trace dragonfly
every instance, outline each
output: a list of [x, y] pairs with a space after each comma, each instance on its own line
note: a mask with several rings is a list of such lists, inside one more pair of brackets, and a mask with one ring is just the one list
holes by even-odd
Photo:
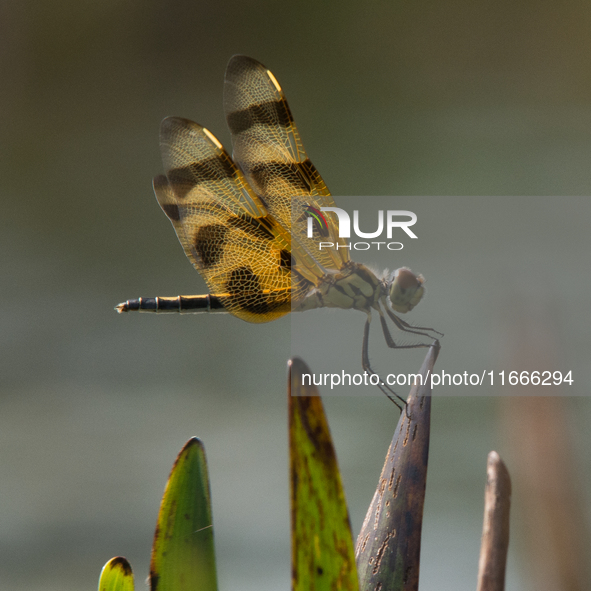
[[[228, 63], [224, 84], [224, 107], [233, 147], [232, 157], [209, 130], [187, 119], [170, 117], [161, 121], [160, 144], [165, 173], [154, 178], [153, 187], [159, 205], [172, 224], [187, 257], [206, 282], [210, 294], [132, 299], [117, 305], [116, 310], [121, 313], [132, 311], [159, 313], [228, 313], [250, 323], [270, 322], [289, 313], [325, 307], [357, 310], [366, 314], [362, 348], [362, 368], [371, 375], [376, 375], [369, 362], [369, 337], [372, 314], [377, 313], [387, 346], [394, 349], [431, 346], [427, 344], [397, 344], [389, 330], [388, 319], [403, 332], [433, 338], [434, 329], [413, 326], [401, 319], [398, 314], [410, 312], [425, 294], [424, 278], [403, 267], [379, 277], [366, 266], [351, 260], [345, 239], [339, 237], [338, 218], [334, 212], [323, 212], [322, 208], [335, 207], [335, 203], [324, 181], [308, 157], [281, 86], [271, 71], [253, 58], [237, 54]], [[405, 401], [379, 379], [377, 386], [400, 407], [394, 398]], [[335, 247], [319, 249], [318, 239], [332, 242]]]

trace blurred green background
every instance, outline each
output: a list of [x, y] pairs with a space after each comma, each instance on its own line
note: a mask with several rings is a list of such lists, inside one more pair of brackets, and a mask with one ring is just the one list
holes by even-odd
[[[0, 131], [3, 216], [0, 235], [3, 287], [0, 422], [0, 583], [3, 590], [70, 590], [95, 587], [102, 564], [119, 553], [132, 561], [139, 586], [147, 574], [150, 545], [160, 499], [173, 459], [190, 435], [204, 439], [210, 462], [220, 588], [273, 589], [289, 588], [289, 524], [285, 384], [290, 345], [290, 318], [255, 327], [229, 317], [117, 316], [112, 306], [130, 297], [205, 293], [205, 284], [189, 264], [151, 191], [151, 178], [162, 171], [158, 143], [159, 121], [170, 114], [198, 120], [230, 147], [222, 106], [223, 71], [230, 56], [241, 52], [264, 62], [282, 83], [309, 154], [335, 195], [587, 195], [591, 194], [591, 5], [583, 2], [300, 2], [77, 1], [0, 3]], [[475, 589], [487, 452], [496, 448], [515, 479], [508, 589], [588, 589], [587, 575], [540, 576], [540, 553], [533, 557], [531, 538], [555, 537], [539, 509], [532, 514], [531, 495], [542, 490], [515, 482], [535, 461], [538, 445], [515, 438], [531, 415], [517, 399], [478, 397], [434, 399], [430, 466], [424, 524], [421, 584], [422, 589]], [[385, 399], [346, 397], [326, 400], [356, 535], [369, 505], [398, 414]], [[553, 357], [567, 343], [588, 359], [588, 319], [561, 315], [560, 292], [589, 300], [589, 267], [554, 283], [549, 301], [538, 301], [532, 322], [526, 294], [512, 310], [512, 292], [505, 294], [507, 313], [479, 301], [484, 327], [505, 323], [520, 330], [511, 347], [501, 338], [500, 351], [509, 354], [547, 344], [539, 356], [547, 366], [567, 367], [570, 358]], [[590, 445], [591, 406], [585, 397], [563, 399], [551, 412], [567, 439], [550, 447], [563, 451], [556, 464], [565, 467], [583, 538], [589, 523]], [[441, 250], [431, 272], [425, 314], [412, 319], [441, 328], [458, 356], [446, 358], [460, 368], [463, 357], [443, 303], [456, 301], [455, 319], [466, 303], [444, 291], [435, 271], [454, 265]], [[591, 213], [582, 200], [577, 220], [561, 216], [547, 236], [556, 243], [589, 223]], [[565, 249], [548, 263], [548, 274], [560, 278]], [[472, 354], [487, 335], [476, 330], [463, 349]], [[422, 353], [402, 356], [408, 372], [419, 367]], [[589, 375], [576, 375], [579, 393], [589, 392]], [[559, 510], [565, 498], [549, 496], [549, 505]], [[478, 254], [469, 241], [463, 252]]]

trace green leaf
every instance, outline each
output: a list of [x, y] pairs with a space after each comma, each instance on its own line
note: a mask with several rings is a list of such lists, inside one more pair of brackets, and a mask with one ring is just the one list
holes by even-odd
[[150, 579], [151, 591], [217, 591], [217, 585], [210, 492], [205, 452], [201, 440], [192, 437], [186, 444], [176, 459], [167, 484], [161, 504], [152, 552]]
[[336, 457], [321, 400], [315, 387], [302, 385], [302, 373], [312, 373], [301, 359], [295, 358], [290, 361], [289, 423], [291, 482], [292, 566], [292, 590], [297, 591], [321, 591], [326, 590], [359, 591], [350, 523]]
[[134, 579], [131, 566], [127, 560], [123, 557], [115, 557], [106, 563], [101, 572], [98, 588], [98, 591], [134, 591]]
[[374, 497], [370, 506], [357, 541], [356, 552], [361, 591], [380, 589], [384, 591], [417, 591], [418, 585], [421, 533], [428, 458], [431, 397], [430, 380], [425, 378], [431, 375], [439, 350], [437, 341], [429, 350], [420, 371], [425, 386], [412, 386], [406, 408], [402, 412], [390, 446]]

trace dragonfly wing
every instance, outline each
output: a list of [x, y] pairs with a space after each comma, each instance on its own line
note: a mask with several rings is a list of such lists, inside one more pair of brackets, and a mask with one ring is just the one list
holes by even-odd
[[226, 71], [224, 93], [224, 107], [233, 142], [233, 157], [244, 173], [250, 185], [261, 198], [268, 210], [283, 226], [292, 230], [292, 236], [297, 237], [297, 243], [292, 244], [292, 251], [296, 260], [296, 268], [302, 265], [319, 277], [318, 265], [324, 269], [340, 269], [349, 258], [348, 248], [318, 250], [318, 238], [345, 246], [344, 240], [338, 238], [338, 223], [334, 213], [324, 213], [328, 228], [319, 229], [314, 225], [314, 238], [307, 239], [307, 208], [335, 207], [334, 202], [322, 178], [307, 156], [282, 89], [273, 74], [264, 66], [255, 60], [245, 56], [234, 56], [230, 61]]
[[236, 316], [251, 322], [267, 322], [291, 311], [292, 286], [295, 291], [294, 297], [300, 298], [310, 289], [310, 283], [298, 276], [292, 281], [289, 233], [271, 216], [218, 140], [208, 130], [189, 120], [177, 118], [167, 118], [161, 124], [161, 149], [167, 175], [154, 179], [154, 188], [159, 204], [172, 223], [187, 256], [206, 281], [211, 292], [219, 298], [227, 310]]

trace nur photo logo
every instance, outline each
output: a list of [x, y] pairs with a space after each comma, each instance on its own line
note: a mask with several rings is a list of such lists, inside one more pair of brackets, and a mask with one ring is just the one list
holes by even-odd
[[[414, 212], [406, 210], [377, 210], [377, 229], [372, 232], [365, 232], [360, 229], [360, 221], [359, 210], [353, 210], [353, 233], [357, 238], [370, 239], [381, 238], [385, 231], [387, 240], [392, 240], [395, 228], [401, 230], [411, 239], [416, 239], [419, 237], [409, 228], [417, 222], [417, 216]], [[321, 238], [329, 237], [328, 224], [323, 212], [332, 212], [337, 216], [338, 238], [351, 238], [351, 216], [343, 209], [339, 207], [323, 207], [317, 209], [309, 205], [305, 210], [307, 217], [307, 238], [314, 238], [314, 229]], [[358, 241], [341, 244], [337, 242], [323, 241], [318, 242], [319, 250], [334, 248], [345, 248], [357, 250], [368, 250], [375, 247], [378, 251], [382, 247], [392, 250], [401, 250], [405, 247], [402, 242], [378, 241], [369, 242], [363, 241]]]

